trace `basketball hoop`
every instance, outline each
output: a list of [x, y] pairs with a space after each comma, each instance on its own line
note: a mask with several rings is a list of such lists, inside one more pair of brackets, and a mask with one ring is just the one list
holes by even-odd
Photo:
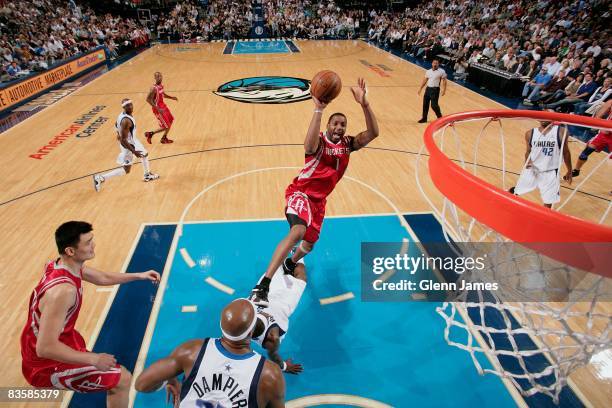
[[[488, 261], [485, 270], [472, 270], [460, 276], [462, 280], [473, 282], [498, 282], [501, 288], [498, 292], [475, 290], [461, 292], [436, 310], [446, 321], [445, 338], [448, 344], [469, 352], [479, 373], [493, 373], [512, 382], [523, 395], [546, 394], [556, 402], [570, 372], [588, 363], [595, 354], [612, 347], [612, 316], [597, 303], [612, 300], [612, 229], [608, 218], [612, 204], [609, 198], [582, 191], [583, 186], [597, 187], [608, 179], [611, 154], [591, 156], [590, 168], [557, 208], [553, 210], [508, 192], [509, 167], [525, 166], [523, 131], [508, 133], [508, 129], [520, 125], [517, 121], [532, 121], [531, 128], [538, 120], [582, 129], [612, 131], [612, 121], [548, 112], [517, 110], [489, 110], [454, 114], [438, 119], [427, 127], [424, 136], [424, 145], [417, 157], [416, 170], [417, 184], [441, 223], [446, 239], [459, 253], [471, 255], [483, 251], [480, 244], [486, 242]], [[590, 221], [572, 213], [577, 195], [597, 202], [590, 206], [601, 212], [596, 215], [589, 211]], [[424, 147], [429, 153], [427, 165], [433, 187], [420, 178]], [[520, 150], [508, 155], [506, 143], [509, 137], [518, 138]], [[486, 354], [493, 367], [484, 369], [476, 356], [480, 353]], [[450, 143], [444, 139], [449, 131], [452, 135]]]

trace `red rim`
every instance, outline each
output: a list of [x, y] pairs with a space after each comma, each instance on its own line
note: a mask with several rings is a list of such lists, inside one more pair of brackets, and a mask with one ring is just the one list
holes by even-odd
[[[450, 123], [479, 118], [521, 118], [554, 121], [582, 126], [608, 129], [612, 130], [612, 121], [543, 111], [515, 110], [487, 110], [452, 114], [439, 119], [429, 125], [425, 130], [424, 141], [430, 156], [428, 163], [431, 179], [440, 192], [456, 205], [475, 219], [513, 241], [524, 244], [554, 259], [584, 270], [612, 278], [612, 250], [605, 251], [606, 246], [609, 250], [612, 242], [612, 228], [587, 221], [546, 208], [509, 193], [471, 174], [450, 160], [437, 146], [434, 139], [434, 133]], [[590, 243], [604, 243], [599, 245]]]

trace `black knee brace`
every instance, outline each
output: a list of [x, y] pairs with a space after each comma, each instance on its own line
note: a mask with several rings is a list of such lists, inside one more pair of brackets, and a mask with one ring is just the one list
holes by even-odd
[[595, 149], [587, 145], [583, 151], [579, 156], [579, 159], [584, 161], [588, 160], [588, 156], [594, 152], [595, 150]]

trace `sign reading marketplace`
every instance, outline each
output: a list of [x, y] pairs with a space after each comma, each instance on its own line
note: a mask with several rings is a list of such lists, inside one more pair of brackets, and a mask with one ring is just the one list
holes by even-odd
[[0, 111], [7, 109], [72, 77], [107, 60], [103, 49], [98, 49], [78, 58], [68, 61], [63, 64], [46, 71], [0, 90]]

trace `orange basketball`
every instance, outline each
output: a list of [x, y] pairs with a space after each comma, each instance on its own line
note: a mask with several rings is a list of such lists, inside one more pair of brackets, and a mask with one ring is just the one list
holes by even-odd
[[341, 78], [334, 72], [329, 70], [325, 70], [317, 73], [311, 81], [310, 90], [311, 95], [312, 95], [322, 102], [329, 103], [339, 95], [342, 87]]

